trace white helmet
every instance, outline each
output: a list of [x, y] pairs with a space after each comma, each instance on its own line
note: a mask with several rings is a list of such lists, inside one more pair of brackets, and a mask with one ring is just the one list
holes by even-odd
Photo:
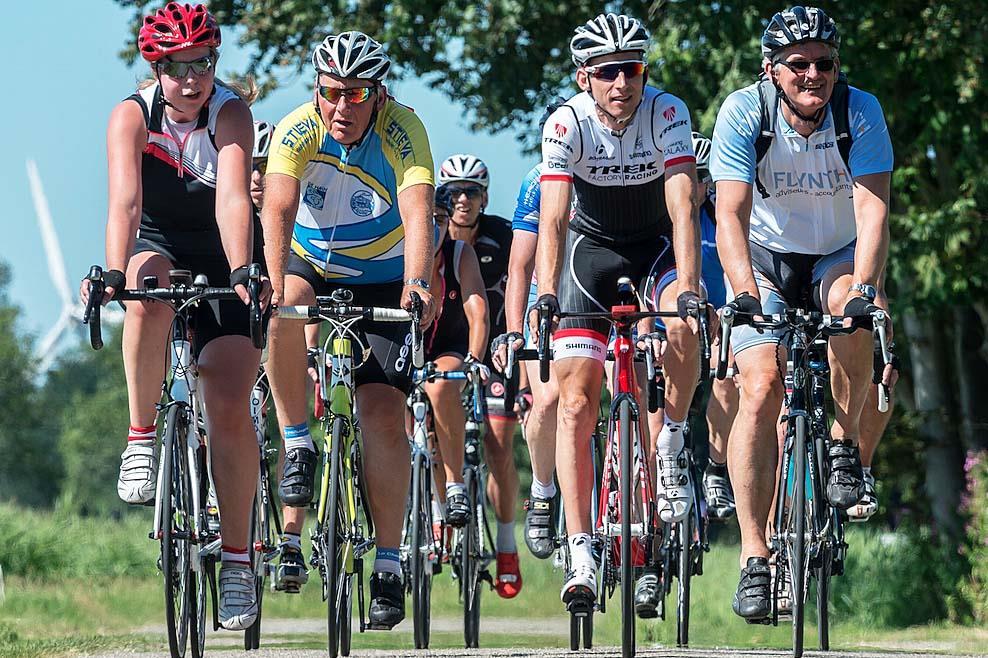
[[441, 165], [438, 178], [440, 186], [455, 181], [465, 181], [475, 183], [486, 189], [489, 184], [489, 177], [487, 165], [476, 156], [468, 154], [456, 154], [447, 158]]
[[709, 162], [712, 146], [712, 142], [702, 134], [694, 131], [692, 134], [692, 144], [696, 159], [696, 166], [697, 170], [709, 170]]
[[622, 14], [607, 13], [599, 15], [576, 28], [570, 43], [572, 60], [578, 66], [583, 66], [590, 58], [621, 51], [646, 51], [649, 45], [649, 33], [638, 19]]
[[317, 73], [327, 73], [343, 78], [357, 78], [383, 82], [391, 66], [391, 61], [379, 42], [359, 31], [350, 31], [339, 34], [327, 36], [312, 54], [312, 63]]
[[268, 157], [271, 140], [274, 130], [274, 126], [268, 122], [262, 121], [254, 121], [254, 141], [252, 158], [256, 159]]

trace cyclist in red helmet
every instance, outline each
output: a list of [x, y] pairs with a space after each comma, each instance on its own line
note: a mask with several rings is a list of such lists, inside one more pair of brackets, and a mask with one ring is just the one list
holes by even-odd
[[[186, 269], [207, 276], [213, 286], [233, 285], [244, 300], [202, 305], [194, 317], [200, 379], [208, 411], [212, 472], [222, 516], [223, 553], [220, 574], [220, 624], [227, 629], [240, 630], [250, 626], [259, 614], [247, 550], [249, 517], [257, 474], [256, 439], [249, 413], [249, 397], [261, 355], [250, 343], [246, 286], [248, 265], [263, 262], [261, 230], [253, 216], [248, 186], [251, 168], [253, 125], [249, 106], [233, 91], [214, 77], [221, 37], [218, 25], [203, 5], [169, 3], [143, 20], [138, 39], [139, 52], [150, 64], [154, 80], [116, 106], [109, 121], [107, 141], [110, 189], [106, 241], [106, 302], [122, 287], [136, 288], [145, 276], [156, 276], [161, 286], [169, 283], [169, 269]], [[125, 502], [142, 505], [154, 499], [157, 467], [155, 444], [156, 409], [166, 365], [164, 348], [173, 314], [165, 304], [128, 302], [124, 326], [123, 349], [129, 399], [130, 429], [118, 479], [118, 493]], [[83, 283], [83, 297], [88, 297], [88, 282]]]

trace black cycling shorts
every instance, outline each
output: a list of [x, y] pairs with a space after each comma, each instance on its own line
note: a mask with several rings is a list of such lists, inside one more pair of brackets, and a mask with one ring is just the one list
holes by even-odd
[[[220, 337], [232, 335], [250, 337], [249, 308], [239, 300], [216, 300], [201, 304], [190, 314], [190, 328], [193, 333], [193, 345], [194, 353], [197, 359], [205, 346], [211, 341]], [[230, 283], [230, 267], [224, 254], [219, 257], [194, 255], [181, 251], [173, 246], [159, 243], [146, 238], [136, 238], [133, 255], [145, 252], [154, 252], [166, 258], [171, 264], [173, 269], [189, 270], [193, 277], [202, 274], [206, 276], [211, 287], [228, 287]], [[255, 248], [254, 261], [264, 267], [263, 253]], [[159, 286], [168, 286], [168, 281], [159, 281]]]
[[[412, 364], [410, 324], [405, 322], [377, 322], [362, 320], [355, 326], [360, 340], [370, 348], [370, 355], [367, 361], [355, 371], [354, 380], [357, 387], [367, 384], [380, 383], [394, 387], [406, 395], [411, 391], [412, 385], [410, 376]], [[357, 306], [372, 306], [398, 308], [404, 286], [400, 281], [391, 283], [360, 285], [341, 285], [324, 279], [310, 264], [292, 252], [288, 259], [285, 274], [299, 277], [309, 283], [317, 296], [329, 296], [333, 290], [346, 289], [353, 293], [353, 304]], [[355, 345], [355, 363], [359, 362], [359, 345]]]
[[[639, 243], [617, 246], [606, 245], [571, 230], [567, 238], [558, 294], [561, 310], [565, 312], [608, 312], [618, 303], [617, 284], [619, 278], [628, 277], [634, 282], [640, 295], [644, 296], [647, 290], [658, 290], [676, 279], [675, 261], [671, 240], [662, 235]], [[555, 360], [577, 357], [590, 358], [605, 363], [611, 322], [605, 319], [584, 319], [564, 318], [554, 335], [553, 350]]]

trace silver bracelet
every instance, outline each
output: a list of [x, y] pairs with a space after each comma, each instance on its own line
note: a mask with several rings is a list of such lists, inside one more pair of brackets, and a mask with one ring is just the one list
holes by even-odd
[[404, 281], [404, 285], [411, 285], [419, 287], [422, 289], [427, 291], [430, 290], [430, 284], [425, 280], [421, 278], [409, 278]]

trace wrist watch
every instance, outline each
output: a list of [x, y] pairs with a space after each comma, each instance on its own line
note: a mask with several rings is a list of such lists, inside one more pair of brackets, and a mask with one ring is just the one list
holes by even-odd
[[877, 291], [875, 287], [871, 285], [862, 283], [855, 283], [850, 288], [851, 291], [859, 292], [865, 298], [870, 302], [874, 301], [877, 295]]
[[430, 290], [430, 284], [425, 279], [421, 278], [409, 278], [404, 281], [404, 285], [411, 285], [419, 287], [422, 289], [427, 291]]

